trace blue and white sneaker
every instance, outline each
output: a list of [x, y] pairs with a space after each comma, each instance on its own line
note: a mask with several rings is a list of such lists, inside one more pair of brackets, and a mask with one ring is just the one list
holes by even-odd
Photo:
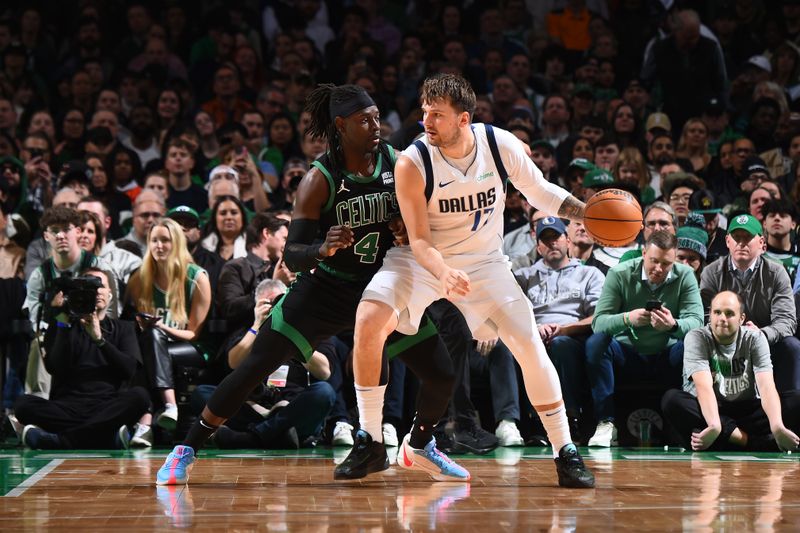
[[177, 445], [167, 457], [164, 464], [158, 471], [156, 481], [157, 485], [176, 485], [187, 484], [189, 473], [195, 461], [195, 454], [193, 448], [183, 445]]
[[471, 477], [468, 471], [450, 459], [442, 452], [436, 448], [436, 440], [432, 437], [430, 442], [422, 449], [415, 449], [409, 445], [410, 433], [403, 438], [400, 451], [397, 457], [397, 463], [402, 468], [426, 472], [436, 481], [469, 481]]

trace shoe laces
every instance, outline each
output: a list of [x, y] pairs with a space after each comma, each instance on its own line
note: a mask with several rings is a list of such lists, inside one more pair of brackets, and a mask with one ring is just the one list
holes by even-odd
[[452, 464], [453, 460], [451, 459], [437, 448], [435, 439], [432, 439], [432, 445], [428, 451], [432, 458], [436, 463], [441, 462], [444, 464]]

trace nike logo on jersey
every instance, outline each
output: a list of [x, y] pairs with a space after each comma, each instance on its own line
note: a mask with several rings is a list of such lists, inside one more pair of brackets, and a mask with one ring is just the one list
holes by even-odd
[[442, 188], [447, 186], [455, 181], [456, 180], [452, 180], [448, 182], [439, 182], [439, 187]]
[[348, 192], [350, 192], [350, 188], [349, 190], [345, 185], [344, 181], [342, 181], [338, 190], [337, 193]]

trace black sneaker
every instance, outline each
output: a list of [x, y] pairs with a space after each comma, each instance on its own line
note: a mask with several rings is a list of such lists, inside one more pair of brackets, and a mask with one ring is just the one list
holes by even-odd
[[499, 446], [499, 441], [496, 435], [487, 431], [476, 424], [468, 428], [456, 430], [452, 437], [455, 445], [462, 448], [466, 452], [482, 455], [490, 452]]
[[452, 435], [443, 428], [434, 428], [433, 435], [436, 440], [436, 447], [438, 449], [446, 454], [460, 454], [467, 453], [468, 450], [453, 440]]
[[384, 444], [373, 441], [371, 436], [365, 431], [360, 429], [356, 433], [353, 447], [349, 454], [341, 464], [337, 465], [334, 471], [334, 480], [355, 479], [359, 479], [364, 477], [371, 473], [383, 471], [389, 468], [389, 461]]
[[563, 447], [559, 452], [559, 457], [554, 460], [556, 465], [558, 476], [560, 486], [570, 488], [594, 488], [595, 484], [595, 480], [594, 476], [585, 465], [580, 455], [574, 445], [568, 444]]

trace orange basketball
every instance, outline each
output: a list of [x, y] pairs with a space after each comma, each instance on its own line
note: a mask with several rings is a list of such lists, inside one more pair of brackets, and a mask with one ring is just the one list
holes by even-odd
[[619, 189], [605, 189], [595, 194], [587, 201], [585, 210], [584, 223], [586, 230], [597, 243], [604, 246], [619, 247], [628, 245], [636, 238], [642, 228], [642, 210], [634, 196], [627, 192]]

